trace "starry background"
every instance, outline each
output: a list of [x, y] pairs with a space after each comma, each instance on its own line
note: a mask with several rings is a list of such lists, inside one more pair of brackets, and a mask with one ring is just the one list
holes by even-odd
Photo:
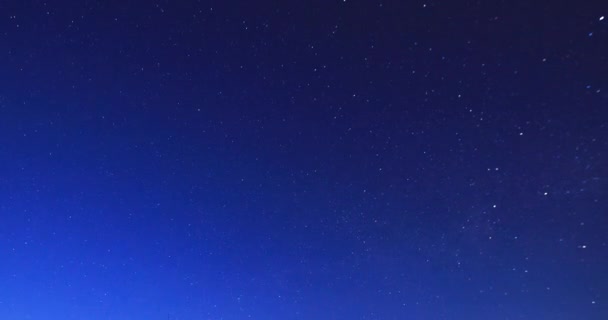
[[528, 1], [236, 1], [8, 1], [0, 4], [0, 319], [608, 319], [608, 17], [606, 2]]

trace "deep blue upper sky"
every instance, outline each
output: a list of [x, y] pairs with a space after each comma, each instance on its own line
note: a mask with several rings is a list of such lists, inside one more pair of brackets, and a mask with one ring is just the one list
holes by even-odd
[[603, 1], [362, 1], [25, 1], [9, 0], [0, 2], [0, 319], [181, 320], [468, 319], [608, 319], [608, 4]]

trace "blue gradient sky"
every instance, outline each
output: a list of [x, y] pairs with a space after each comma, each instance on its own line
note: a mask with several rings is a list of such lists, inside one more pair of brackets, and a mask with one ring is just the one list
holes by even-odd
[[608, 165], [608, 24], [606, 3], [596, 2], [465, 1], [233, 1], [8, 1], [0, 4], [0, 319], [182, 319], [428, 319], [606, 319], [608, 315]]

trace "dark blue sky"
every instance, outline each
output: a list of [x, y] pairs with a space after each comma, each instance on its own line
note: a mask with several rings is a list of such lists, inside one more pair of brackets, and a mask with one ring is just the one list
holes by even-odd
[[469, 319], [608, 319], [608, 24], [608, 5], [601, 1], [572, 2], [564, 1], [376, 1], [8, 1], [0, 4], [0, 319], [178, 320], [288, 319]]

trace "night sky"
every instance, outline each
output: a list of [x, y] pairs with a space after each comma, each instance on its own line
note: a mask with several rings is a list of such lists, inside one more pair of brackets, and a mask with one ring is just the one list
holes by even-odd
[[604, 1], [366, 1], [362, 0], [288, 1], [67, 1], [9, 0], [0, 2], [0, 319], [181, 320], [468, 319], [608, 319], [608, 3]]

